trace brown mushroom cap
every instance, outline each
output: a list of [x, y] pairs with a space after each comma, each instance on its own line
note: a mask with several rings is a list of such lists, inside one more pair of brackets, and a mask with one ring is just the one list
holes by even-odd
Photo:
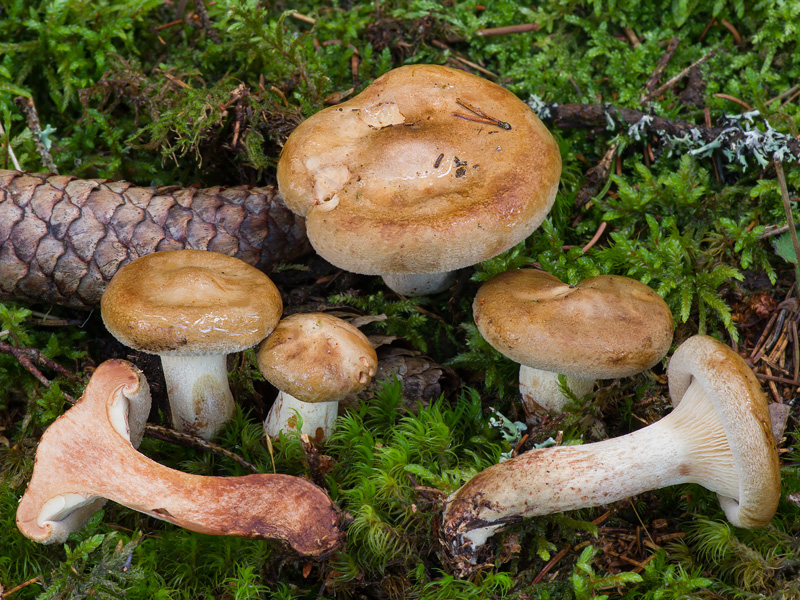
[[[380, 77], [356, 97], [315, 114], [297, 127], [283, 148], [277, 172], [279, 187], [289, 208], [305, 217], [309, 240], [320, 255], [338, 267], [362, 274], [407, 273], [436, 273], [454, 270], [491, 258], [526, 238], [542, 221], [554, 202], [561, 170], [561, 157], [555, 140], [528, 106], [505, 88], [460, 70], [434, 65], [414, 65], [397, 68]], [[471, 108], [511, 126], [509, 130], [487, 121]]]
[[530, 269], [522, 269], [503, 273], [492, 278], [479, 289], [473, 304], [475, 321], [482, 335], [494, 348], [520, 364], [537, 369], [570, 375], [602, 379], [629, 376], [651, 367], [665, 355], [671, 343], [673, 331], [672, 314], [663, 299], [647, 285], [625, 277], [606, 275], [588, 278], [573, 286], [567, 285], [548, 273]]
[[258, 353], [258, 362], [260, 370], [268, 380], [280, 390], [293, 396], [301, 402], [324, 402], [340, 400], [349, 394], [358, 392], [369, 383], [377, 368], [377, 354], [364, 334], [347, 322], [324, 313], [298, 313], [282, 319], [271, 335], [261, 343]]
[[102, 317], [109, 332], [127, 346], [149, 353], [176, 356], [229, 353], [243, 350], [262, 341], [276, 325], [282, 313], [282, 302], [277, 288], [264, 273], [236, 258], [216, 252], [197, 250], [161, 251], [143, 256], [122, 267], [111, 280], [101, 299]]
[[734, 485], [739, 491], [737, 499], [719, 495], [720, 503], [728, 519], [736, 526], [750, 528], [764, 527], [774, 516], [779, 501], [781, 484], [779, 460], [766, 398], [757, 379], [745, 360], [729, 347], [708, 336], [697, 335], [685, 341], [671, 357], [668, 370], [670, 398], [677, 407], [693, 380], [698, 381], [712, 404], [724, 429], [730, 452], [733, 456], [737, 479]]

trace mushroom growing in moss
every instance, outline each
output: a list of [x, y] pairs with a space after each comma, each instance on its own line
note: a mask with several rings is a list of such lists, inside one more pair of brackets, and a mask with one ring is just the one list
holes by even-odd
[[729, 522], [743, 528], [765, 527], [775, 513], [780, 495], [780, 476], [778, 456], [765, 396], [751, 369], [735, 351], [710, 337], [699, 335], [684, 342], [673, 355], [668, 370], [670, 394], [675, 410], [658, 422], [625, 436], [591, 444], [535, 449], [484, 470], [449, 497], [443, 516], [442, 542], [455, 563], [467, 571], [476, 553], [494, 533], [522, 518], [606, 504], [651, 490], [683, 483], [697, 483], [716, 493]]
[[282, 319], [273, 332], [259, 347], [258, 362], [262, 374], [280, 391], [264, 424], [265, 434], [276, 439], [281, 431], [297, 430], [297, 414], [302, 419], [302, 427], [299, 431], [321, 442], [329, 437], [338, 413], [338, 402], [348, 395], [359, 392], [369, 383], [377, 368], [377, 355], [367, 338], [356, 327], [336, 317], [323, 313], [298, 313]]
[[630, 376], [650, 368], [663, 358], [669, 349], [673, 334], [673, 320], [670, 310], [662, 298], [648, 286], [627, 277], [604, 275], [588, 278], [571, 287], [544, 271], [521, 269], [504, 272], [483, 284], [476, 295], [473, 305], [475, 323], [486, 341], [501, 353], [520, 364], [519, 385], [524, 410], [528, 420], [539, 408], [559, 413], [567, 402], [558, 385], [558, 374], [566, 375], [568, 387], [579, 397], [590, 392], [596, 380]]
[[206, 534], [282, 540], [302, 555], [322, 557], [341, 545], [340, 514], [323, 490], [305, 479], [281, 474], [259, 474], [236, 477], [216, 477], [193, 475], [171, 469], [153, 461], [136, 450], [132, 444], [140, 441], [150, 404], [150, 395], [144, 376], [129, 362], [111, 359], [98, 366], [79, 401], [47, 428], [38, 445], [32, 478], [17, 510], [17, 526], [25, 536], [40, 543], [62, 543], [70, 533], [79, 529], [106, 498], [159, 519]]
[[126, 346], [160, 356], [166, 382], [173, 424], [178, 430], [211, 439], [233, 414], [235, 406], [228, 382], [226, 358], [228, 354], [244, 350], [261, 342], [277, 324], [282, 312], [282, 302], [277, 288], [265, 274], [237, 258], [216, 252], [197, 250], [161, 251], [143, 256], [122, 267], [112, 278], [101, 299], [102, 318], [109, 332]]
[[339, 268], [360, 274], [382, 275], [386, 285], [402, 295], [439, 293], [451, 285], [454, 271], [494, 257], [528, 237], [542, 222], [554, 202], [561, 170], [561, 157], [555, 140], [530, 108], [506, 88], [461, 70], [435, 65], [408, 65], [385, 73], [352, 100], [322, 110], [301, 123], [290, 135], [282, 151], [277, 170], [278, 186], [289, 209], [305, 217], [309, 240], [319, 255]]

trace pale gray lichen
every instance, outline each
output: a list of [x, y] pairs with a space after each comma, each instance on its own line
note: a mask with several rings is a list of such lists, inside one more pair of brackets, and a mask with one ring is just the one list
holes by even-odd
[[720, 120], [724, 127], [715, 138], [707, 142], [703, 138], [698, 129], [692, 128], [687, 135], [675, 136], [660, 132], [670, 150], [681, 148], [693, 156], [708, 157], [716, 150], [720, 151], [728, 163], [737, 163], [745, 169], [748, 165], [748, 160], [752, 158], [763, 168], [776, 159], [784, 162], [797, 161], [797, 157], [789, 145], [794, 139], [773, 129], [765, 117], [760, 120], [764, 127], [763, 131], [756, 126], [757, 120], [761, 115], [757, 109], [738, 115], [725, 115]]
[[503, 439], [509, 443], [511, 447], [510, 451], [501, 453], [500, 462], [507, 460], [512, 456], [516, 446], [522, 438], [522, 432], [526, 430], [527, 426], [523, 423], [518, 421], [513, 422], [501, 413], [492, 407], [489, 408], [493, 414], [489, 419], [489, 423], [490, 427], [499, 429]]
[[650, 115], [643, 115], [639, 121], [629, 126], [626, 134], [639, 142], [653, 122], [653, 117]]
[[539, 118], [543, 120], [548, 120], [552, 118], [551, 108], [559, 105], [555, 103], [549, 104], [544, 102], [538, 95], [531, 95], [527, 103], [528, 105]]

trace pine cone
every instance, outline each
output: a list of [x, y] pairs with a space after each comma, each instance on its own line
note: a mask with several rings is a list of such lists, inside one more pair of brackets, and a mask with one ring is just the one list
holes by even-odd
[[137, 187], [130, 183], [104, 180], [81, 180], [67, 176], [51, 176], [0, 170], [0, 296], [85, 308], [96, 308], [107, 283], [121, 266], [140, 256], [157, 251], [189, 248], [215, 251], [234, 256], [266, 272], [309, 251], [303, 220], [284, 207], [273, 187], [215, 187], [204, 189], [171, 187]]

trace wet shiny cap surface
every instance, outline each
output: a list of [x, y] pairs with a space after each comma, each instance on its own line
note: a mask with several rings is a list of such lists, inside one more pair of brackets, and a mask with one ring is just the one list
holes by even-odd
[[378, 368], [376, 353], [364, 334], [352, 325], [336, 317], [323, 313], [298, 313], [283, 319], [268, 338], [261, 344], [258, 354], [259, 368], [266, 378], [279, 389], [290, 394], [302, 402], [323, 402], [339, 400], [349, 394], [358, 392], [368, 384]]
[[101, 299], [101, 314], [107, 329], [123, 344], [144, 352], [177, 356], [236, 352], [257, 344], [271, 332], [281, 317], [282, 303], [278, 289], [264, 273], [236, 258], [216, 252], [197, 250], [159, 252], [143, 256], [122, 267], [110, 282]]
[[586, 279], [573, 286], [567, 285], [548, 273], [531, 269], [521, 269], [503, 273], [486, 282], [479, 290], [473, 304], [474, 318], [480, 332], [493, 347], [518, 363], [537, 369], [578, 376], [602, 379], [629, 376], [651, 367], [666, 354], [672, 341], [673, 321], [669, 308], [656, 292], [640, 282], [625, 277], [606, 275]]
[[340, 268], [363, 274], [406, 273], [438, 273], [465, 267], [493, 257], [527, 237], [543, 220], [554, 202], [561, 171], [561, 157], [555, 140], [531, 109], [511, 92], [495, 83], [460, 70], [434, 65], [414, 65], [396, 68], [380, 77], [353, 99], [321, 111], [301, 123], [288, 139], [281, 154], [277, 175], [280, 190], [289, 209], [305, 217], [309, 239], [319, 255]]

